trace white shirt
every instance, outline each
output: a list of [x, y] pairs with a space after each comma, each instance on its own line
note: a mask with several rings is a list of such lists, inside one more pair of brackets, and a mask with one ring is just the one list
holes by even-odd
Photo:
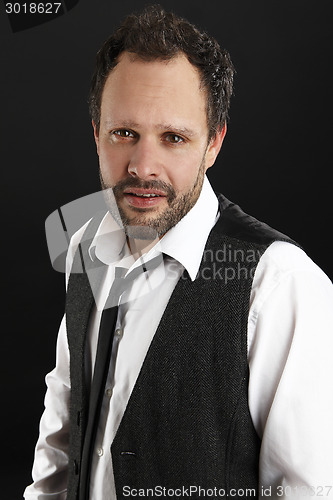
[[[248, 324], [248, 357], [250, 370], [249, 393], [249, 406], [254, 425], [262, 441], [260, 459], [260, 498], [333, 498], [333, 333], [333, 287], [326, 275], [296, 246], [283, 242], [274, 242], [262, 256], [255, 272], [251, 294]], [[146, 262], [162, 251], [168, 256], [163, 265], [138, 277], [130, 291], [123, 295], [118, 316], [110, 366], [93, 460], [90, 490], [90, 500], [115, 497], [110, 447], [150, 344], [172, 292], [185, 267], [193, 281], [198, 271], [208, 236], [216, 221], [218, 201], [206, 178], [200, 196], [191, 211], [143, 257]], [[33, 470], [34, 483], [25, 490], [24, 497], [28, 500], [62, 500], [66, 498], [68, 419], [68, 405], [70, 389], [68, 348], [65, 321], [61, 323], [58, 339], [56, 368], [45, 378], [48, 388], [45, 399], [45, 411], [42, 417]], [[109, 266], [90, 321], [89, 340], [92, 375], [101, 312], [114, 276], [115, 265], [127, 267], [129, 272], [140, 263], [133, 261], [119, 228], [117, 232], [111, 217], [107, 215], [102, 222], [90, 249], [90, 258], [97, 258]], [[69, 262], [84, 231], [84, 226], [73, 238], [69, 255]]]

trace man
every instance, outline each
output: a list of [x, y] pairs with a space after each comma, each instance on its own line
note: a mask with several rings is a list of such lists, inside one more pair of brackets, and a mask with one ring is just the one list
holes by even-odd
[[[25, 499], [109, 499], [139, 496], [290, 498], [333, 497], [333, 408], [331, 355], [333, 344], [331, 329], [333, 289], [329, 280], [290, 239], [247, 215], [221, 195], [216, 197], [204, 174], [214, 163], [226, 134], [226, 122], [232, 88], [233, 67], [227, 53], [215, 41], [185, 21], [156, 7], [150, 7], [138, 16], [129, 16], [99, 51], [91, 89], [90, 108], [108, 214], [93, 218], [72, 239], [68, 260], [68, 284], [66, 318], [59, 331], [56, 368], [47, 377], [48, 388], [33, 471], [34, 483], [25, 490]], [[111, 290], [117, 282], [128, 283], [118, 295]], [[105, 345], [102, 340], [104, 330], [108, 333]], [[76, 272], [81, 262], [84, 272]], [[112, 311], [107, 322], [105, 311]]]

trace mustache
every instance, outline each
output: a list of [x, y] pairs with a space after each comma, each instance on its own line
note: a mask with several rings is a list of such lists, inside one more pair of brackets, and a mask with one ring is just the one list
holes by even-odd
[[[173, 201], [176, 197], [176, 192], [172, 185], [160, 180], [155, 180], [145, 181], [140, 179], [132, 178], [124, 179], [116, 183], [112, 188], [115, 197], [118, 199], [122, 196], [125, 189], [132, 188], [151, 189], [155, 189], [160, 190], [164, 192], [169, 203]], [[103, 189], [106, 189], [112, 186], [106, 186], [103, 182]]]

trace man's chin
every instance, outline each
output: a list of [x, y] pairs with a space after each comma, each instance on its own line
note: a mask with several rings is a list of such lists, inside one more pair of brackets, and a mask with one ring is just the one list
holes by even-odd
[[157, 209], [134, 209], [126, 207], [125, 210], [121, 203], [118, 207], [120, 217], [125, 233], [129, 238], [152, 241], [160, 237], [158, 231], [160, 224], [161, 215]]
[[124, 231], [128, 238], [132, 239], [149, 241], [153, 241], [159, 238], [159, 235], [155, 228], [153, 227], [148, 226], [144, 225], [126, 225], [128, 224], [124, 225]]

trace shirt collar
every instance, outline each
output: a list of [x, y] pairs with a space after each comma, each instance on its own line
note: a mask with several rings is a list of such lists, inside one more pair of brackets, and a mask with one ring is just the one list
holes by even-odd
[[115, 221], [108, 211], [102, 220], [88, 250], [90, 258], [94, 261], [96, 257], [105, 264], [109, 265], [118, 262], [125, 252], [126, 246], [126, 237], [124, 232]]
[[[167, 255], [176, 260], [186, 269], [193, 281], [198, 273], [203, 253], [209, 234], [217, 219], [218, 207], [218, 200], [206, 176], [205, 177], [201, 192], [197, 201], [190, 211], [172, 228], [166, 233], [163, 237], [144, 257], [144, 261], [150, 260], [158, 253], [162, 252]], [[96, 257], [105, 264], [118, 264], [119, 260], [128, 257], [131, 261], [126, 241], [125, 233], [117, 224], [108, 212], [103, 219], [98, 229], [89, 249], [89, 254], [92, 261]]]
[[193, 282], [197, 275], [208, 236], [217, 219], [218, 207], [218, 200], [206, 176], [203, 185], [199, 198], [196, 203], [188, 213], [172, 228], [164, 236], [161, 240], [162, 251], [166, 254], [180, 262], [188, 272]]

